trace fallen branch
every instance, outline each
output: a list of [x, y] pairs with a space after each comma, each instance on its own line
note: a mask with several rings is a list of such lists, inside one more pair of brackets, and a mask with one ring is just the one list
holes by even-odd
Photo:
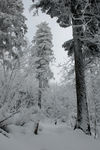
[[9, 134], [7, 132], [0, 128], [0, 133], [7, 137], [8, 138], [10, 138]]
[[9, 116], [4, 119], [0, 121], [0, 128], [2, 125], [2, 123], [9, 119], [19, 112], [18, 110], [17, 112], [15, 112]]

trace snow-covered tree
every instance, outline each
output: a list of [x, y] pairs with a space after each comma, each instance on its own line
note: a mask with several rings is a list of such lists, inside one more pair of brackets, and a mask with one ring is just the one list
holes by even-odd
[[[85, 50], [86, 53], [87, 49], [89, 51], [88, 56], [89, 57], [90, 57], [89, 53], [94, 55], [99, 54], [99, 50], [98, 46], [99, 40], [99, 27], [100, 19], [99, 21], [100, 11], [100, 1], [98, 0], [92, 1], [94, 0], [88, 1], [90, 0], [55, 0], [40, 0], [37, 2], [34, 0], [32, 1], [35, 2], [31, 8], [41, 8], [42, 12], [44, 12], [52, 17], [57, 17], [57, 21], [61, 27], [67, 27], [72, 26], [73, 32], [73, 40], [69, 41], [67, 45], [69, 45], [68, 51], [73, 49], [71, 48], [74, 47], [73, 52], [74, 52], [75, 66], [76, 87], [77, 103], [77, 119], [75, 128], [78, 128], [82, 130], [87, 134], [91, 134], [90, 131], [88, 108], [86, 90], [85, 75], [84, 70], [85, 72], [84, 65], [84, 59], [83, 54]], [[86, 46], [85, 47], [85, 48], [82, 47]]]
[[[24, 36], [27, 31], [27, 28], [25, 22], [26, 18], [24, 17], [23, 12], [24, 9], [23, 4], [21, 0], [0, 0], [0, 69], [1, 67], [0, 74], [0, 108], [2, 108], [4, 104], [7, 106], [13, 102], [14, 95], [18, 86], [19, 83], [15, 81], [16, 79], [16, 73], [18, 78], [19, 69], [19, 65], [20, 57], [22, 53], [22, 47], [26, 44]], [[6, 112], [6, 109], [5, 110]]]
[[5, 60], [5, 53], [8, 52], [8, 56], [9, 58], [13, 57], [14, 58], [18, 58], [19, 54], [21, 53], [21, 49], [22, 47], [25, 43], [24, 36], [27, 30], [27, 28], [25, 22], [26, 18], [23, 15], [23, 10], [24, 10], [22, 1], [20, 0], [0, 0], [0, 59]]
[[40, 109], [41, 107], [41, 102], [43, 90], [44, 90], [48, 87], [49, 83], [49, 81], [53, 76], [53, 74], [50, 67], [50, 63], [51, 63], [54, 57], [53, 55], [52, 46], [53, 46], [52, 43], [52, 36], [50, 28], [46, 22], [44, 22], [40, 24], [36, 27], [38, 28], [35, 36], [33, 41], [34, 45], [32, 50], [32, 54], [33, 60], [33, 62], [35, 57], [35, 65], [36, 73], [36, 77], [38, 80], [39, 85], [38, 96], [38, 105]]
[[86, 72], [87, 89], [87, 92], [89, 104], [89, 108], [90, 116], [91, 126], [94, 130], [95, 136], [96, 137], [98, 133], [97, 132], [97, 127], [100, 122], [100, 116], [99, 118], [100, 114], [100, 91], [99, 93], [100, 89], [100, 58], [96, 58], [96, 60], [95, 58], [93, 62], [92, 60], [92, 63], [88, 65], [86, 69], [87, 69]]

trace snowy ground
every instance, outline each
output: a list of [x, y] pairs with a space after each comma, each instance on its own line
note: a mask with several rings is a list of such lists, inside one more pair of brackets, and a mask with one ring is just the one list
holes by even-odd
[[[12, 134], [11, 134], [9, 139], [0, 134], [0, 150], [100, 150], [100, 139], [95, 139], [92, 137], [87, 136], [83, 133], [80, 131], [74, 131], [64, 125], [64, 126], [61, 125], [57, 126], [50, 124], [43, 124], [41, 125], [43, 130], [37, 136], [32, 134], [29, 130], [25, 131], [27, 129], [18, 127], [20, 128], [14, 126], [10, 127], [12, 130]], [[28, 128], [29, 129], [31, 129], [32, 126]]]

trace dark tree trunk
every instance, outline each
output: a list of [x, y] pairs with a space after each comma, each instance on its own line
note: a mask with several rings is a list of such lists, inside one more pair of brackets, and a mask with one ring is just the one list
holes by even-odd
[[[42, 83], [41, 72], [39, 75], [38, 81], [39, 79], [39, 84], [38, 97], [38, 106], [41, 111], [41, 107], [42, 93], [42, 87], [43, 89], [42, 85], [43, 87]], [[39, 127], [39, 121], [37, 122], [36, 123], [34, 131], [34, 134], [37, 135], [38, 135]]]
[[41, 105], [42, 93], [42, 82], [41, 77], [40, 75], [39, 81], [39, 85], [38, 98], [38, 106], [41, 110]]
[[82, 54], [81, 44], [80, 40], [76, 39], [74, 39], [74, 43], [75, 49], [74, 53], [75, 59], [75, 67], [76, 83], [76, 87], [77, 103], [77, 118], [75, 128], [83, 130], [86, 134], [90, 134], [90, 126], [89, 119], [88, 106], [87, 101], [86, 90], [84, 70], [84, 62]]
[[38, 135], [39, 125], [39, 121], [36, 125], [34, 132], [35, 135]]
[[[91, 134], [90, 127], [89, 116], [87, 100], [86, 92], [85, 77], [85, 69], [83, 55], [82, 50], [82, 46], [83, 42], [80, 39], [81, 36], [84, 36], [84, 33], [82, 25], [82, 11], [81, 9], [85, 7], [85, 1], [80, 1], [80, 4], [78, 0], [73, 0], [75, 1], [71, 1], [71, 9], [73, 16], [72, 24], [73, 26], [73, 32], [74, 46], [74, 50], [75, 66], [75, 70], [76, 84], [76, 88], [77, 104], [77, 117], [76, 122], [75, 129], [79, 129], [83, 130], [86, 134]], [[77, 18], [81, 18], [81, 21], [77, 20]], [[82, 4], [82, 8], [81, 6]], [[87, 0], [86, 1], [87, 3]]]

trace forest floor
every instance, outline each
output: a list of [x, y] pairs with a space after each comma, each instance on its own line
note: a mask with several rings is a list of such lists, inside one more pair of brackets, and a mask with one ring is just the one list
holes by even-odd
[[[32, 127], [32, 125], [28, 125], [26, 128], [15, 126], [13, 125], [9, 127], [11, 131], [10, 136], [10, 138], [8, 138], [0, 134], [0, 150], [100, 150], [100, 138], [95, 139], [92, 137], [86, 135], [82, 132], [77, 130], [75, 131], [74, 131], [70, 128], [65, 125], [61, 125], [45, 124], [42, 123], [41, 125], [41, 129], [42, 129], [39, 133], [39, 135], [33, 135], [32, 130], [30, 130]], [[26, 131], [27, 129], [27, 133]]]

